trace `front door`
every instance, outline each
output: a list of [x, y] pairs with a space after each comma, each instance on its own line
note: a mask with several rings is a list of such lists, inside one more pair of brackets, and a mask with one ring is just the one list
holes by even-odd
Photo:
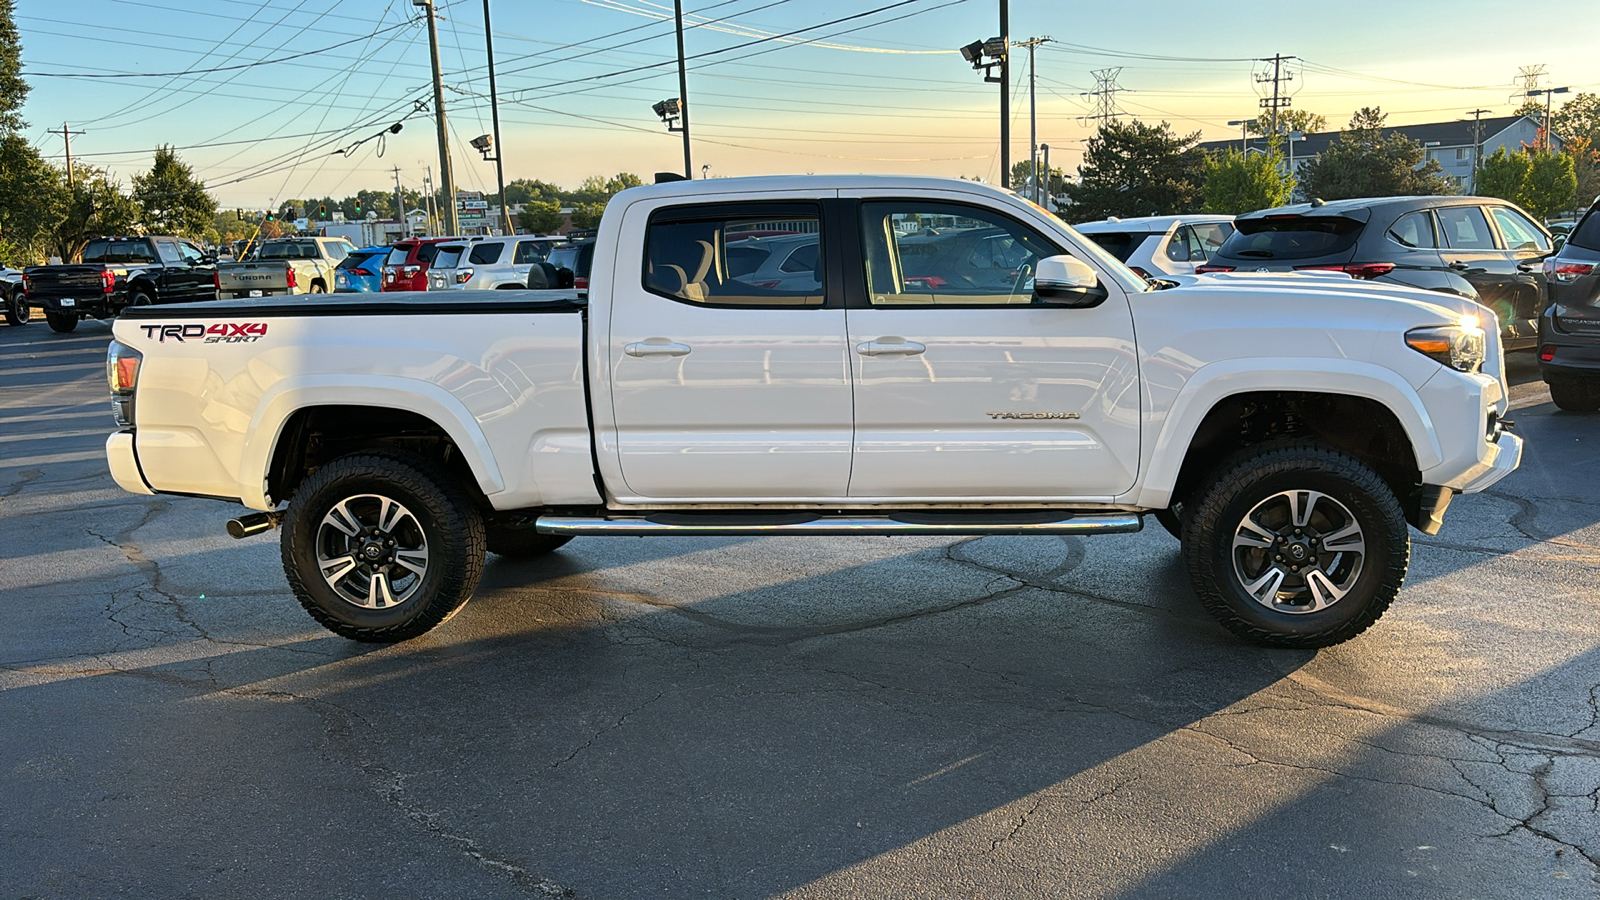
[[849, 308], [849, 342], [855, 374], [855, 449], [850, 486], [850, 497], [1018, 502], [1111, 497], [1132, 488], [1138, 468], [1140, 405], [1132, 313], [1120, 286], [1101, 276], [1110, 296], [1095, 308], [1077, 309], [1045, 304], [1034, 297], [1031, 278], [1040, 258], [1071, 252], [1063, 243], [1020, 221], [988, 209], [952, 203], [866, 198], [858, 208], [866, 276], [864, 301]]
[[1520, 285], [1516, 259], [1498, 244], [1483, 209], [1475, 204], [1438, 207], [1435, 211], [1443, 238], [1442, 258], [1445, 264], [1468, 281], [1477, 293], [1478, 302], [1494, 311], [1506, 337], [1518, 334], [1519, 321], [1527, 318], [1518, 314]]
[[[617, 457], [624, 485], [612, 490], [622, 502], [802, 500], [844, 497], [849, 481], [852, 427], [851, 389], [842, 298], [826, 286], [825, 261], [833, 253], [819, 201], [735, 202], [657, 207], [648, 217], [629, 213], [618, 246], [644, 248], [643, 274], [638, 259], [618, 259], [613, 283], [608, 354]], [[777, 284], [757, 278], [764, 255], [811, 239], [823, 250], [809, 276]]]

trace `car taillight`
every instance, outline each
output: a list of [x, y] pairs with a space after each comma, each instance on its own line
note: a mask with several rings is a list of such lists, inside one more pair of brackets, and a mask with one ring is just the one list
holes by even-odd
[[28, 293], [30, 289], [30, 277], [24, 273], [21, 278], [21, 284], [24, 293]]
[[351, 276], [371, 277], [373, 273], [363, 268], [358, 267], [348, 270], [348, 271]]
[[296, 270], [292, 267], [286, 267], [286, 285], [290, 290], [298, 287]]
[[213, 275], [214, 286], [216, 290], [220, 291], [221, 286], [220, 283], [220, 270], [214, 270]]
[[102, 270], [101, 274], [103, 289], [103, 293], [111, 293], [114, 291], [116, 278], [115, 273], [109, 270]]
[[1553, 361], [1555, 355], [1556, 349], [1553, 345], [1545, 345], [1540, 349], [1539, 359], [1544, 362], [1548, 362]]
[[775, 289], [779, 286], [780, 282], [776, 280], [772, 280], [770, 281], [759, 281], [751, 283], [753, 286], [764, 289]]
[[113, 417], [119, 426], [132, 426], [134, 421], [134, 397], [142, 355], [136, 350], [114, 339], [109, 345], [106, 368], [109, 387], [112, 395], [111, 401]]
[[455, 271], [455, 280], [456, 284], [464, 284], [474, 276], [474, 271], [471, 267], [466, 269], [459, 269]]
[[1551, 259], [1546, 259], [1543, 264], [1543, 271], [1547, 277], [1563, 283], [1570, 282], [1589, 275], [1593, 273], [1596, 267], [1592, 264], [1570, 262]]
[[417, 276], [423, 269], [417, 265], [407, 265], [400, 270], [402, 277], [409, 279]]
[[1386, 263], [1379, 262], [1374, 263], [1295, 266], [1296, 271], [1316, 270], [1323, 271], [1342, 271], [1357, 279], [1368, 280], [1387, 274], [1395, 268], [1394, 263]]
[[578, 290], [587, 290], [589, 285], [589, 280], [588, 276], [575, 276], [574, 281], [574, 288]]
[[1223, 273], [1235, 271], [1235, 267], [1223, 265], [1202, 265], [1195, 268], [1195, 274]]

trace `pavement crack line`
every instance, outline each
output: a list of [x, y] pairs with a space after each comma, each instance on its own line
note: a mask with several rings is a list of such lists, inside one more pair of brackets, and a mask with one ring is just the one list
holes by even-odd
[[655, 696], [624, 713], [612, 724], [596, 732], [582, 745], [573, 750], [568, 756], [563, 759], [551, 764], [549, 768], [556, 769], [574, 759], [592, 746], [601, 738], [607, 734], [621, 728], [629, 718], [639, 713], [664, 697], [665, 692], [658, 692]]

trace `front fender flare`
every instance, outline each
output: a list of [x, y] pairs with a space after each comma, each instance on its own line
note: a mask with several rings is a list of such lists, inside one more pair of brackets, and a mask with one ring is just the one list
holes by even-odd
[[485, 435], [470, 411], [458, 398], [437, 385], [420, 380], [385, 376], [321, 375], [287, 379], [271, 388], [261, 399], [252, 418], [237, 477], [244, 506], [262, 510], [273, 508], [266, 495], [266, 475], [288, 419], [299, 410], [320, 406], [366, 406], [404, 410], [426, 417], [446, 432], [457, 447], [483, 493], [490, 496], [505, 489], [503, 477]]
[[1231, 396], [1268, 391], [1290, 391], [1347, 395], [1375, 400], [1391, 411], [1404, 429], [1420, 471], [1439, 464], [1444, 458], [1431, 417], [1416, 390], [1396, 373], [1374, 364], [1346, 359], [1253, 358], [1219, 362], [1203, 366], [1185, 383], [1154, 441], [1144, 477], [1131, 499], [1138, 506], [1156, 509], [1167, 508], [1191, 443], [1203, 420], [1216, 405]]

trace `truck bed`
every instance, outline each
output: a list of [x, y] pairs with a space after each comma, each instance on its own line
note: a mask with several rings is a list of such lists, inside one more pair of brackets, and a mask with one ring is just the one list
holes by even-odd
[[306, 295], [228, 299], [206, 302], [130, 308], [122, 314], [127, 318], [160, 319], [199, 319], [228, 318], [248, 315], [254, 317], [440, 315], [574, 312], [587, 306], [575, 290], [524, 291], [504, 291], [454, 292], [443, 298], [438, 293], [418, 292], [392, 292], [379, 295], [355, 294]]

